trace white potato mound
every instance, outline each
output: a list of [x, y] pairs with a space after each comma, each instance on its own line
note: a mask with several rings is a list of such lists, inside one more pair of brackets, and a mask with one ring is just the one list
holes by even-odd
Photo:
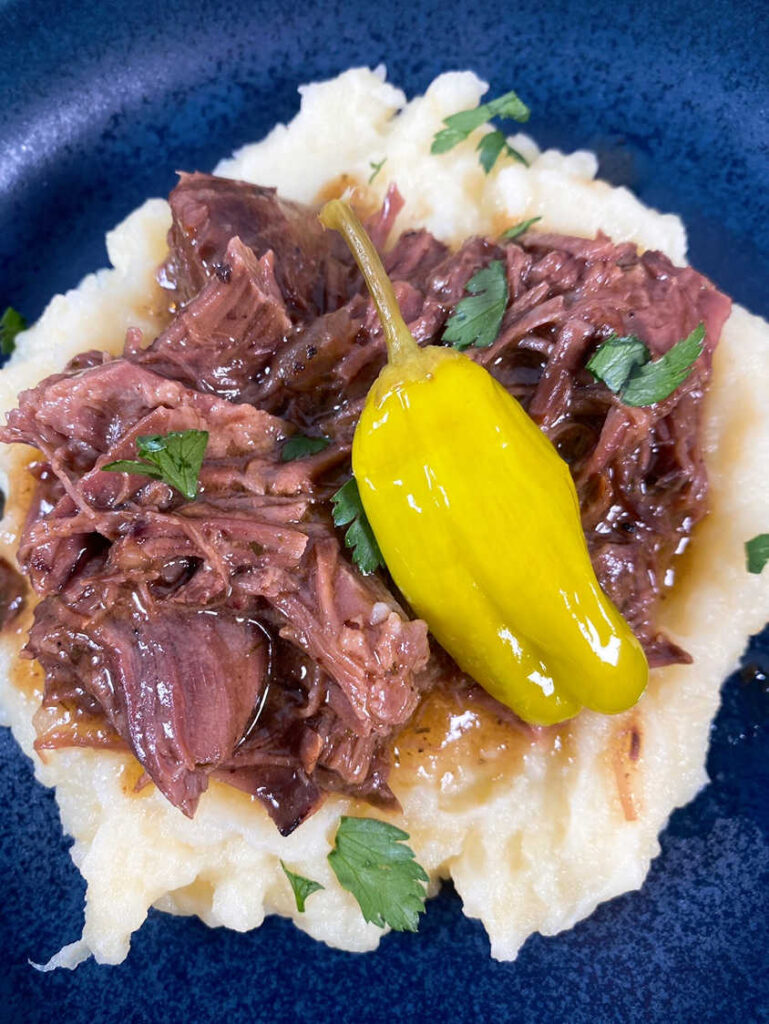
[[[528, 935], [567, 929], [603, 901], [640, 886], [659, 847], [657, 837], [673, 808], [689, 801], [703, 784], [710, 723], [718, 706], [720, 683], [735, 666], [748, 638], [769, 619], [769, 574], [753, 577], [745, 572], [743, 542], [765, 529], [769, 495], [769, 413], [763, 392], [769, 375], [769, 324], [736, 307], [724, 330], [707, 403], [705, 441], [711, 484], [711, 512], [696, 532], [660, 624], [695, 657], [693, 664], [654, 671], [647, 693], [632, 712], [612, 718], [589, 713], [538, 738], [504, 734], [478, 714], [437, 707], [425, 713], [433, 731], [403, 737], [392, 782], [404, 810], [390, 819], [405, 829], [436, 890], [440, 879], [452, 877], [467, 914], [484, 922], [495, 958], [512, 960]], [[99, 962], [121, 962], [150, 905], [240, 930], [256, 928], [269, 912], [289, 916], [307, 933], [343, 950], [375, 949], [383, 932], [365, 923], [352, 896], [341, 889], [326, 860], [341, 813], [368, 813], [368, 807], [335, 795], [289, 838], [281, 838], [259, 802], [214, 783], [190, 821], [150, 786], [136, 795], [137, 766], [127, 754], [73, 749], [48, 752], [43, 760], [33, 752], [33, 715], [39, 704], [41, 675], [32, 665], [20, 676], [17, 661], [30, 615], [15, 634], [0, 637], [0, 706], [42, 784], [55, 787], [64, 829], [75, 838], [72, 856], [88, 884], [83, 937], [54, 957], [48, 966], [73, 966], [91, 953]], [[478, 165], [475, 137], [442, 157], [430, 156], [430, 143], [444, 116], [475, 105], [487, 87], [470, 72], [444, 74], [411, 103], [377, 71], [358, 69], [302, 89], [302, 109], [293, 121], [218, 166], [218, 173], [278, 187], [284, 196], [306, 201], [356, 185], [359, 200], [373, 204], [395, 180], [407, 203], [395, 230], [423, 226], [450, 243], [539, 215], [541, 228], [592, 237], [599, 228], [615, 239], [665, 251], [678, 264], [685, 260], [685, 232], [678, 218], [649, 209], [627, 191], [595, 180], [596, 160], [591, 153], [540, 152], [528, 137], [517, 135], [513, 143], [530, 158], [530, 168], [503, 159], [487, 177]], [[89, 347], [119, 352], [127, 326], [140, 326], [150, 338], [160, 327], [152, 274], [164, 255], [170, 215], [166, 202], [151, 199], [106, 237], [112, 268], [87, 277], [75, 291], [54, 298], [39, 322], [19, 338], [17, 352], [0, 375], [0, 408], [14, 407], [18, 393]], [[30, 450], [17, 446], [0, 450], [0, 484], [10, 496], [0, 535], [3, 553], [14, 553], [28, 493], [22, 471]], [[278, 858], [325, 886], [298, 915]], [[371, 163], [386, 159], [370, 187]]]

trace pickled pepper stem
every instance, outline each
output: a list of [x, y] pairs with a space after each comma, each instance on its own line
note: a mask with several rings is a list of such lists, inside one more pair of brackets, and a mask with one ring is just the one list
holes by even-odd
[[391, 282], [385, 271], [380, 258], [372, 242], [356, 214], [346, 202], [336, 199], [327, 202], [320, 211], [319, 218], [325, 227], [336, 230], [344, 237], [365, 280], [378, 312], [383, 329], [390, 363], [401, 364], [412, 358], [419, 351], [419, 347], [403, 320]]

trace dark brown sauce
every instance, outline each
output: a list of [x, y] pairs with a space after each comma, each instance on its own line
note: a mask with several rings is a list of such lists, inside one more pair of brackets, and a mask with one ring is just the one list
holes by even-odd
[[35, 478], [27, 470], [28, 466], [39, 459], [39, 454], [33, 449], [25, 445], [17, 445], [13, 447], [8, 477], [8, 492], [5, 496], [5, 501], [0, 538], [0, 552], [14, 562], [19, 535], [30, 504], [36, 484]]
[[116, 752], [111, 752], [123, 758], [124, 762], [121, 771], [122, 778], [121, 787], [125, 795], [130, 797], [143, 798], [155, 791], [155, 787], [147, 777], [141, 765], [129, 751]]
[[316, 196], [316, 203], [319, 205], [333, 199], [343, 198], [352, 203], [358, 216], [364, 220], [375, 215], [380, 209], [381, 201], [376, 192], [367, 184], [362, 182], [354, 176], [346, 173], [342, 173], [324, 184]]
[[[0, 533], [0, 554], [15, 566], [19, 535], [25, 519], [36, 483], [34, 478], [26, 468], [40, 456], [27, 446], [17, 446], [12, 453], [12, 462], [8, 476], [8, 489]], [[11, 683], [26, 695], [42, 699], [44, 676], [38, 662], [16, 656], [13, 661], [11, 671]], [[20, 651], [26, 641], [28, 631], [32, 623], [33, 612], [37, 599], [28, 586], [24, 607], [19, 615], [10, 622], [3, 632], [3, 638], [11, 638], [15, 648]]]
[[152, 295], [139, 309], [143, 312], [153, 321], [157, 323], [157, 332], [150, 336], [143, 337], [143, 346], [148, 344], [169, 325], [174, 314], [177, 310], [175, 303], [169, 304], [168, 294], [159, 281], [153, 278], [152, 289]]
[[442, 801], [456, 809], [485, 800], [499, 783], [505, 784], [522, 770], [527, 755], [547, 753], [555, 757], [568, 756], [571, 733], [568, 723], [561, 727], [534, 728], [498, 717], [491, 710], [473, 701], [463, 701], [438, 689], [428, 694], [409, 723], [393, 742], [390, 783], [397, 796], [401, 787], [423, 780], [439, 787]]
[[74, 746], [125, 750], [125, 743], [107, 722], [103, 715], [90, 715], [74, 704], [64, 701], [52, 706], [42, 705], [35, 714], [34, 723], [37, 735], [35, 746], [37, 751]]
[[348, 189], [354, 190], [357, 192], [360, 188], [360, 182], [352, 175], [345, 173], [341, 174], [325, 183], [317, 194], [317, 202], [322, 203], [332, 199], [341, 198]]
[[[12, 663], [11, 672], [11, 681], [14, 687], [29, 697], [35, 697], [38, 701], [42, 700], [44, 684], [44, 673], [37, 661], [17, 656]], [[22, 628], [15, 625], [14, 633], [18, 633], [18, 650], [20, 651], [25, 642], [32, 615]]]

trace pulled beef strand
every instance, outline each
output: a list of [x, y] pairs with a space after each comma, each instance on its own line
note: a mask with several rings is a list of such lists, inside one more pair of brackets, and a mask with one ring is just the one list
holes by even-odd
[[28, 645], [48, 674], [61, 673], [66, 659], [68, 674], [77, 679], [83, 691], [98, 703], [114, 731], [125, 738], [139, 762], [164, 795], [191, 817], [211, 771], [226, 762], [243, 734], [267, 682], [270, 643], [256, 623], [228, 611], [186, 608], [150, 599], [139, 590], [86, 578], [57, 596], [48, 596], [38, 606]]
[[277, 285], [293, 320], [311, 319], [323, 312], [335, 308], [348, 298], [350, 289], [357, 276], [351, 256], [341, 239], [329, 237], [320, 224], [315, 211], [309, 207], [279, 198], [273, 189], [197, 173], [185, 174], [169, 197], [173, 218], [169, 236], [170, 254], [159, 275], [161, 284], [173, 291], [178, 304], [185, 304], [197, 296], [208, 280], [217, 274], [227, 277], [227, 250], [232, 238], [238, 236], [259, 260], [271, 252]]
[[[424, 691], [441, 685], [470, 702], [480, 694], [443, 651], [428, 645], [426, 624], [409, 618], [383, 578], [361, 576], [340, 546], [330, 518], [329, 497], [349, 473], [350, 443], [363, 401], [386, 356], [380, 325], [348, 252], [334, 233], [322, 232], [314, 209], [280, 199], [275, 190], [191, 173], [171, 193], [170, 256], [158, 274], [175, 311], [171, 324], [146, 348], [139, 332], [129, 331], [122, 359], [90, 351], [19, 398], [0, 439], [34, 445], [42, 457], [32, 468], [38, 482], [21, 538], [19, 560], [40, 600], [26, 650], [47, 674], [37, 746], [128, 746], [164, 796], [190, 816], [212, 777], [259, 798], [285, 835], [316, 809], [326, 792], [339, 791], [390, 807], [396, 800], [388, 784], [389, 740], [413, 715]], [[528, 232], [512, 243], [470, 238], [454, 253], [424, 230], [407, 232], [385, 249], [403, 200], [392, 186], [380, 212], [368, 222], [410, 328], [421, 344], [436, 343], [471, 277], [495, 258], [505, 265], [510, 301], [495, 343], [470, 352], [525, 406], [570, 465], [579, 494], [585, 534], [598, 578], [644, 645], [652, 666], [689, 659], [655, 627], [657, 607], [672, 576], [674, 559], [705, 512], [707, 481], [699, 435], [701, 403], [729, 300], [691, 268], [677, 268], [661, 253], [638, 254], [633, 245]], [[613, 332], [638, 334], [657, 357], [701, 322], [706, 325], [706, 351], [685, 383], [669, 399], [650, 408], [629, 409], [583, 368], [592, 350]], [[138, 435], [204, 429], [210, 434], [196, 502], [186, 501], [162, 480], [103, 471], [108, 461], [134, 457]], [[296, 430], [325, 434], [333, 443], [313, 457], [283, 463], [281, 446]]]
[[24, 579], [20, 574], [17, 569], [13, 567], [7, 559], [0, 557], [0, 629], [5, 628], [13, 622], [23, 609], [26, 595], [26, 585]]

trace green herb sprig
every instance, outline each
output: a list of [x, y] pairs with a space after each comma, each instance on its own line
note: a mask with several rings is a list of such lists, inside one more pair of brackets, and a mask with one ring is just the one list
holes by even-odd
[[760, 574], [769, 560], [769, 533], [757, 535], [745, 543], [746, 563], [747, 572], [754, 574]]
[[304, 914], [306, 900], [314, 893], [324, 889], [323, 885], [315, 881], [295, 873], [291, 871], [281, 859], [280, 864], [290, 884], [293, 891], [298, 912]]
[[383, 928], [387, 926], [399, 931], [417, 931], [419, 915], [424, 909], [428, 876], [416, 859], [413, 851], [405, 842], [410, 836], [397, 827], [376, 819], [342, 816], [335, 840], [335, 846], [327, 858], [341, 886], [355, 897], [365, 920]]
[[650, 354], [646, 344], [634, 335], [620, 336], [613, 334], [600, 345], [587, 363], [587, 368], [596, 379], [602, 382], [615, 394], [621, 391], [635, 369], [649, 362]]
[[702, 322], [686, 338], [677, 342], [661, 357], [653, 361], [646, 345], [634, 335], [619, 337], [613, 334], [600, 346], [587, 362], [587, 368], [597, 380], [601, 381], [627, 405], [634, 407], [647, 407], [666, 399], [688, 378], [696, 361], [702, 353], [704, 346], [705, 328]]
[[509, 241], [515, 239], [530, 229], [536, 223], [542, 220], [542, 216], [536, 216], [515, 224], [508, 229], [500, 236], [500, 240], [505, 241]]
[[355, 478], [351, 477], [332, 497], [333, 515], [334, 524], [338, 527], [348, 526], [345, 535], [345, 545], [352, 550], [353, 561], [363, 574], [369, 575], [385, 564], [382, 554], [364, 510]]
[[331, 443], [330, 439], [324, 436], [316, 437], [309, 437], [301, 434], [292, 436], [283, 445], [281, 452], [281, 461], [288, 462], [314, 455], [326, 449]]
[[27, 321], [17, 310], [9, 306], [5, 310], [0, 318], [0, 353], [6, 356], [10, 355], [15, 349], [17, 335], [27, 327]]
[[[530, 118], [530, 110], [513, 90], [494, 100], [469, 110], [461, 111], [444, 119], [445, 127], [435, 134], [431, 147], [431, 154], [438, 155], [447, 152], [461, 142], [466, 140], [473, 131], [496, 117], [524, 124]], [[478, 144], [479, 160], [486, 174], [488, 174], [503, 151], [509, 156], [528, 166], [526, 158], [509, 144], [504, 133], [497, 128], [482, 137]]]
[[458, 302], [444, 329], [442, 340], [450, 343], [460, 351], [474, 345], [480, 348], [488, 347], [496, 340], [508, 302], [509, 293], [505, 268], [501, 261], [493, 260], [470, 279], [465, 287], [469, 295]]
[[171, 432], [165, 435], [154, 435], [138, 436], [136, 443], [137, 452], [142, 460], [120, 460], [109, 463], [102, 467], [104, 471], [140, 474], [163, 480], [191, 501], [197, 497], [199, 475], [209, 438], [208, 431], [187, 430], [179, 432]]
[[368, 183], [372, 184], [375, 179], [388, 159], [386, 157], [378, 162], [373, 161], [369, 161], [369, 166], [373, 169], [368, 179]]

